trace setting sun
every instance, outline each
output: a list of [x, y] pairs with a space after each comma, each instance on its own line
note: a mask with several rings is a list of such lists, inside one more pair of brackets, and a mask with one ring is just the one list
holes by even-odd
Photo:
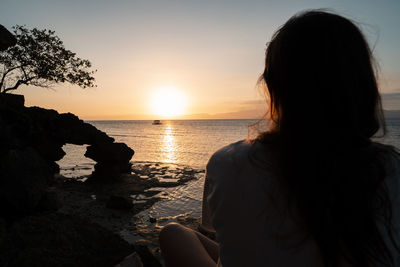
[[153, 92], [151, 96], [150, 103], [149, 102], [151, 112], [155, 115], [165, 117], [172, 117], [177, 116], [184, 115], [187, 104], [187, 96], [181, 91], [173, 87], [162, 87]]

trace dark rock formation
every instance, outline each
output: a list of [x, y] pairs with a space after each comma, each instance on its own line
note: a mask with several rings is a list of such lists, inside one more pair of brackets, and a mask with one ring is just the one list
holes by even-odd
[[[98, 161], [91, 180], [105, 179], [112, 180], [125, 172], [130, 172], [130, 160], [135, 152], [124, 144], [114, 143], [114, 139], [70, 113], [60, 115], [57, 111], [34, 107], [25, 107], [23, 95], [0, 94], [0, 266], [99, 266], [114, 266], [120, 262], [128, 255], [138, 255], [132, 246], [117, 235], [96, 224], [87, 221], [75, 215], [66, 215], [55, 212], [63, 205], [55, 186], [60, 182], [54, 178], [59, 169], [55, 161], [60, 160], [65, 154], [61, 147], [65, 144], [89, 145], [88, 156]], [[16, 43], [15, 37], [0, 25], [0, 52]], [[138, 257], [130, 266], [134, 267], [143, 266]]]
[[17, 215], [24, 216], [35, 210], [39, 203], [41, 207], [56, 207], [51, 204], [47, 205], [41, 198], [49, 199], [45, 193], [47, 186], [51, 185], [54, 174], [59, 173], [59, 166], [54, 162], [60, 160], [65, 154], [61, 147], [67, 143], [79, 145], [88, 144], [86, 156], [97, 161], [94, 172], [91, 178], [91, 182], [101, 179], [113, 180], [123, 173], [130, 172], [131, 165], [130, 160], [134, 154], [133, 150], [123, 143], [115, 143], [113, 138], [89, 124], [84, 122], [71, 113], [61, 114], [54, 110], [50, 110], [37, 107], [24, 107], [24, 97], [20, 95], [0, 94], [0, 207], [6, 210], [0, 217], [6, 217], [13, 218]]
[[114, 266], [127, 256], [133, 252], [134, 248], [118, 236], [98, 225], [86, 221], [77, 217], [54, 213], [46, 216], [29, 216], [18, 222], [8, 227], [3, 223], [0, 222], [0, 266], [16, 266], [20, 267], [29, 266], [70, 266], [81, 267], [94, 266], [105, 267]]
[[53, 173], [51, 169], [43, 158], [31, 147], [27, 147], [25, 148], [17, 148], [2, 152], [0, 156], [0, 208], [1, 212], [0, 216], [11, 220], [32, 213], [41, 200], [47, 188], [48, 181], [51, 180]]
[[142, 261], [145, 265], [147, 267], [160, 267], [162, 266], [155, 256], [153, 254], [146, 245], [138, 244], [137, 244], [133, 247], [135, 247], [135, 251], [139, 254]]
[[93, 176], [106, 178], [111, 176], [112, 178], [121, 173], [126, 173], [130, 172], [131, 168], [131, 164], [129, 162], [133, 155], [133, 150], [129, 148], [126, 144], [122, 143], [105, 143], [101, 145], [94, 145], [88, 146], [86, 151], [85, 156], [92, 159], [97, 162]]
[[120, 196], [115, 196], [113, 195], [109, 197], [109, 199], [106, 204], [106, 207], [112, 209], [128, 210], [132, 208], [133, 208], [133, 203], [131, 198]]

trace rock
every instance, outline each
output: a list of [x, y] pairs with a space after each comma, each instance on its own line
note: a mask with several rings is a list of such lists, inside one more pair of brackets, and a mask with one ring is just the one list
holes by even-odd
[[96, 163], [94, 167], [94, 171], [91, 178], [90, 179], [91, 182], [101, 180], [111, 180], [120, 177], [121, 173], [120, 167], [115, 163]]
[[25, 216], [34, 212], [44, 195], [47, 185], [47, 181], [50, 180], [53, 174], [51, 168], [41, 156], [32, 148], [29, 147], [24, 149], [16, 149], [7, 151], [3, 156], [0, 156], [0, 211], [1, 209], [0, 217], [10, 220]]
[[117, 196], [110, 196], [110, 197], [106, 204], [106, 207], [111, 209], [128, 210], [133, 208], [133, 200], [127, 197]]
[[86, 151], [85, 156], [94, 160], [100, 163], [103, 162], [129, 162], [135, 152], [124, 143], [107, 143], [105, 144], [88, 146]]
[[131, 173], [131, 165], [130, 160], [135, 152], [124, 143], [107, 143], [100, 145], [94, 145], [88, 146], [86, 151], [85, 156], [94, 160], [98, 162], [95, 166], [95, 170], [92, 177], [99, 178], [103, 178], [110, 179], [118, 177], [122, 173]]
[[120, 262], [128, 255], [134, 251], [134, 248], [117, 235], [96, 224], [91, 223], [76, 217], [55, 213], [44, 216], [30, 216], [10, 226], [0, 240], [0, 266], [16, 266], [20, 267], [31, 266], [71, 266], [78, 267], [95, 266], [104, 267], [114, 266]]
[[[23, 95], [15, 94], [0, 94], [0, 104], [1, 106], [5, 106], [13, 108], [17, 108], [20, 109], [24, 107], [25, 100]], [[0, 27], [1, 29], [1, 24]]]
[[143, 264], [138, 253], [136, 252], [133, 253], [129, 255], [121, 262], [117, 265], [114, 267], [143, 267]]
[[7, 153], [11, 149], [23, 148], [29, 146], [30, 133], [31, 131], [30, 125], [30, 121], [28, 117], [12, 109], [4, 108], [4, 106], [0, 105], [0, 154]]
[[[122, 173], [130, 173], [131, 167], [130, 160], [135, 152], [123, 143], [114, 143], [115, 140], [93, 126], [84, 122], [71, 113], [61, 114], [54, 110], [43, 109], [38, 107], [24, 107], [24, 96], [0, 93], [0, 236], [0, 266], [113, 266], [121, 262], [123, 258], [132, 253], [133, 248], [120, 238], [97, 225], [91, 224], [79, 218], [53, 213], [61, 207], [62, 199], [50, 186], [61, 184], [54, 177], [60, 170], [56, 162], [64, 156], [63, 145], [68, 143], [80, 145], [89, 144], [88, 155], [98, 161], [92, 177], [112, 178], [117, 177]], [[132, 199], [114, 196], [107, 201], [107, 207], [127, 210], [133, 207]], [[81, 203], [72, 207], [76, 210], [80, 208]], [[149, 187], [145, 185], [141, 190]]]
[[92, 145], [93, 144], [100, 145], [112, 143], [114, 142], [114, 138], [110, 137], [105, 133], [97, 129], [92, 125], [84, 122], [77, 117], [73, 114], [69, 113], [63, 113], [58, 116], [54, 122], [57, 129], [60, 137], [65, 143], [69, 143], [79, 145], [88, 144]]
[[123, 143], [114, 143], [114, 139], [90, 124], [86, 123], [71, 113], [66, 113], [60, 114], [54, 110], [45, 109], [38, 107], [24, 107], [24, 96], [11, 94], [0, 94], [0, 156], [10, 150], [15, 149], [25, 149], [27, 146], [33, 148], [51, 167], [54, 174], [59, 172], [59, 168], [55, 162], [61, 159], [65, 154], [61, 147], [66, 143], [79, 145], [88, 144], [88, 150], [86, 155], [99, 163], [96, 172], [94, 176], [100, 177], [104, 177], [108, 175], [112, 178], [122, 173], [130, 172], [131, 165], [130, 160], [134, 154], [133, 150]]
[[42, 155], [43, 157], [44, 158], [52, 162], [58, 161], [64, 157], [66, 153], [62, 150], [63, 143], [58, 142], [55, 140], [49, 139], [42, 136], [43, 137], [39, 137], [35, 144], [35, 147], [38, 153]]
[[44, 193], [43, 196], [38, 205], [37, 210], [42, 211], [57, 211], [62, 206], [62, 202], [60, 197], [55, 188], [47, 188]]
[[121, 177], [121, 174], [125, 173], [125, 174], [130, 172], [131, 164], [132, 163], [127, 162], [123, 163], [113, 162], [102, 162], [104, 163], [99, 163], [95, 164], [94, 169], [94, 171], [91, 176], [90, 179], [91, 182], [96, 181], [111, 181], [116, 179], [117, 178]]
[[135, 251], [138, 253], [142, 261], [144, 266], [149, 267], [159, 267], [163, 266], [161, 264], [149, 249], [146, 245], [139, 244], [135, 244], [134, 247], [135, 247]]

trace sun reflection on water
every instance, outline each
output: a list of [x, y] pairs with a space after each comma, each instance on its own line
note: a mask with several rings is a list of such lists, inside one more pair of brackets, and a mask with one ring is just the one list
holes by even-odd
[[161, 161], [164, 162], [175, 162], [176, 160], [176, 155], [177, 149], [175, 141], [175, 138], [173, 134], [173, 128], [169, 123], [165, 128], [163, 140], [161, 146], [162, 153], [161, 157]]

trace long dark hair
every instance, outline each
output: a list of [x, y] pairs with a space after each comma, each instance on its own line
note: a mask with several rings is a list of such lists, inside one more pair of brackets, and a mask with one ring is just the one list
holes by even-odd
[[392, 266], [393, 256], [379, 229], [378, 221], [384, 225], [394, 247], [398, 248], [394, 241], [391, 222], [392, 216], [391, 202], [384, 183], [386, 172], [384, 165], [386, 147], [382, 149], [370, 140], [379, 130], [386, 131], [372, 54], [368, 44], [359, 28], [347, 18], [325, 11], [315, 10], [300, 13], [288, 20], [274, 35], [266, 51], [265, 71], [262, 76], [269, 98], [269, 116], [272, 121], [271, 129], [257, 137], [261, 142], [276, 148], [277, 172], [287, 190], [290, 203], [295, 205], [305, 226], [318, 245], [326, 266], [339, 266], [341, 261], [346, 261], [353, 266]]

